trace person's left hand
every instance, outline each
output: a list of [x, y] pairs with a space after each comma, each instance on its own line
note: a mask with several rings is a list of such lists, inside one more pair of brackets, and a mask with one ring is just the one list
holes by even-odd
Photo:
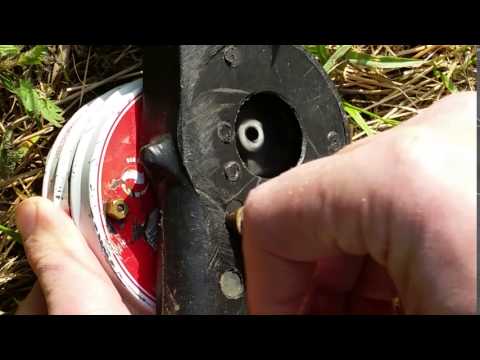
[[98, 260], [73, 222], [63, 211], [55, 207], [49, 200], [37, 196], [23, 201], [16, 210], [16, 222], [23, 239], [25, 251], [29, 262], [38, 279], [31, 292], [19, 306], [16, 314], [131, 314], [120, 295]]

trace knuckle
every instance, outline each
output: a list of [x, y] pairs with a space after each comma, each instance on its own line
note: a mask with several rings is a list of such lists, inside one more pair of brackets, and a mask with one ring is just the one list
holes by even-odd
[[41, 276], [47, 274], [51, 274], [58, 273], [62, 272], [62, 267], [60, 263], [56, 260], [54, 256], [47, 252], [42, 253], [38, 253], [33, 255], [29, 257], [30, 259], [30, 263], [33, 269], [37, 276]]
[[420, 127], [412, 127], [404, 130], [403, 133], [396, 137], [392, 146], [392, 159], [393, 163], [397, 169], [397, 175], [402, 177], [402, 174], [409, 174], [413, 172], [423, 164], [425, 159], [429, 157], [429, 153], [437, 146], [432, 146], [431, 139], [431, 132], [424, 128]]
[[37, 276], [41, 276], [47, 274], [51, 275], [54, 274], [58, 274], [62, 273], [63, 268], [61, 264], [50, 257], [48, 256], [40, 256], [36, 259], [34, 268], [37, 275]]
[[40, 236], [34, 234], [26, 239], [24, 243], [29, 262], [34, 271], [37, 275], [42, 274], [61, 271], [61, 267], [59, 261], [58, 262], [59, 256], [54, 251], [47, 249], [44, 245], [44, 239]]

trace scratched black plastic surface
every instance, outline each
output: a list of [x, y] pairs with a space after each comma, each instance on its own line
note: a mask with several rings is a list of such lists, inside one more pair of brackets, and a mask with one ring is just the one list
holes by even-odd
[[163, 227], [165, 242], [163, 249], [163, 263], [167, 266], [158, 269], [157, 282], [158, 313], [167, 314], [208, 314], [211, 309], [210, 296], [212, 284], [208, 282], [208, 228], [205, 221], [204, 210], [195, 191], [185, 175], [177, 155], [177, 150], [170, 134], [166, 134], [142, 149], [142, 159], [149, 172], [149, 176], [157, 180], [164, 180], [167, 184], [168, 190], [163, 207]]
[[[298, 164], [333, 153], [349, 141], [346, 129], [346, 119], [342, 111], [334, 88], [317, 62], [298, 47], [265, 45], [253, 46], [235, 46], [233, 53], [225, 53], [232, 46], [224, 45], [205, 45], [201, 46], [180, 46], [178, 54], [179, 68], [173, 67], [175, 56], [165, 57], [165, 49], [151, 49], [144, 65], [145, 99], [146, 106], [158, 113], [178, 105], [178, 112], [172, 111], [175, 118], [169, 117], [174, 146], [178, 153], [179, 167], [188, 181], [181, 186], [177, 183], [169, 186], [164, 216], [166, 251], [166, 283], [171, 292], [173, 308], [171, 312], [182, 314], [242, 314], [246, 312], [245, 298], [227, 299], [219, 287], [220, 277], [226, 270], [241, 273], [237, 240], [231, 237], [225, 225], [225, 210], [231, 201], [243, 202], [251, 189], [266, 180], [249, 173], [242, 161], [235, 146], [235, 141], [227, 144], [218, 137], [217, 125], [221, 122], [228, 122], [234, 129], [236, 116], [243, 102], [256, 92], [273, 92], [289, 104], [296, 113], [302, 132], [302, 156]], [[224, 175], [224, 164], [233, 160], [241, 165], [241, 174], [236, 182], [229, 181]], [[154, 89], [170, 83], [171, 91], [168, 103], [158, 101], [159, 92]], [[334, 131], [337, 142], [330, 141], [328, 135]], [[174, 78], [180, 79], [179, 87], [174, 84]], [[161, 297], [167, 303], [164, 290]], [[163, 85], [161, 77], [167, 77]]]

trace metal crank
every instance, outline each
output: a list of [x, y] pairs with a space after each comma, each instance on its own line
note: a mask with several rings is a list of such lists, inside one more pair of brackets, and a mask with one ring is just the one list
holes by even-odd
[[144, 54], [144, 78], [118, 87], [82, 107], [62, 129], [48, 156], [42, 194], [71, 215], [134, 314], [246, 314], [243, 260], [239, 236], [226, 226], [225, 215], [242, 206], [251, 189], [295, 166], [334, 153], [349, 142], [346, 119], [334, 87], [319, 64], [301, 46], [279, 45], [198, 45], [147, 47]]

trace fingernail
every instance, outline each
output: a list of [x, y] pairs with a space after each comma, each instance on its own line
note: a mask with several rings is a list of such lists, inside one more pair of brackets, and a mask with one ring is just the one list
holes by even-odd
[[24, 201], [17, 207], [16, 212], [16, 223], [21, 235], [24, 240], [30, 236], [34, 231], [37, 226], [37, 222], [38, 206], [36, 198], [32, 198]]

